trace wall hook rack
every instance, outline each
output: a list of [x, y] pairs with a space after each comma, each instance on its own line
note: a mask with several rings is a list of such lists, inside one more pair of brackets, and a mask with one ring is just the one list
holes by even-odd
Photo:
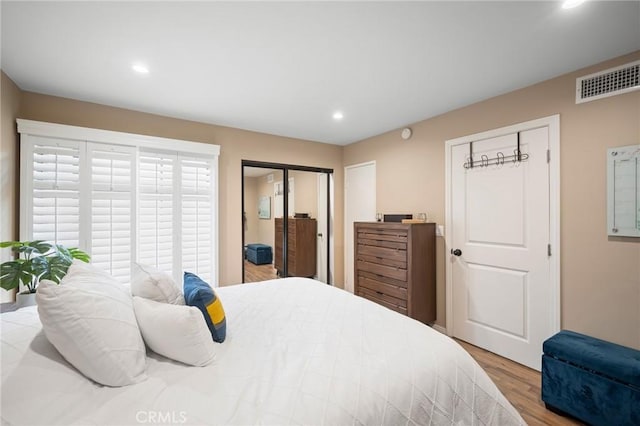
[[493, 165], [504, 165], [506, 160], [515, 163], [521, 162], [529, 159], [529, 154], [520, 152], [520, 134], [518, 131], [517, 136], [517, 146], [512, 155], [505, 156], [502, 152], [498, 151], [495, 157], [490, 158], [486, 155], [481, 155], [480, 159], [473, 160], [473, 142], [469, 142], [469, 155], [466, 162], [463, 165], [465, 169], [470, 169], [476, 167], [487, 167]]

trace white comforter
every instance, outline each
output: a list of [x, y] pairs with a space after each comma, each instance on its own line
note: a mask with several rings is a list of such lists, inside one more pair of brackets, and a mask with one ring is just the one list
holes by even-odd
[[453, 340], [416, 321], [349, 293], [308, 279], [291, 278], [217, 289], [227, 315], [227, 340], [217, 346], [216, 361], [207, 367], [189, 367], [149, 352], [147, 362], [148, 380], [139, 384], [118, 388], [102, 387], [85, 378], [63, 359], [42, 333], [36, 308], [25, 308], [1, 315], [2, 368], [1, 415], [3, 424], [32, 425], [227, 424], [283, 424], [388, 425], [425, 424], [496, 425], [524, 424], [523, 420], [474, 360]]

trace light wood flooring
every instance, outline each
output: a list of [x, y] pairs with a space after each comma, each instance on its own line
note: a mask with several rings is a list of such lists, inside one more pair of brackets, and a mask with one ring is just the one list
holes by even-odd
[[244, 261], [245, 281], [247, 283], [251, 282], [255, 282], [273, 279], [277, 278], [276, 270], [273, 266], [273, 264], [256, 265], [249, 261], [245, 259]]
[[572, 418], [562, 416], [546, 409], [540, 398], [541, 392], [541, 376], [539, 372], [462, 341], [455, 339], [481, 365], [505, 396], [519, 412], [523, 418], [530, 426], [541, 425], [583, 425], [579, 421]]

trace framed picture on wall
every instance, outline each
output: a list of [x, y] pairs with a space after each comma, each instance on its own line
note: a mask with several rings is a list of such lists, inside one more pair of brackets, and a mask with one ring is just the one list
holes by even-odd
[[268, 196], [260, 196], [258, 202], [258, 218], [261, 219], [270, 219], [270, 197]]

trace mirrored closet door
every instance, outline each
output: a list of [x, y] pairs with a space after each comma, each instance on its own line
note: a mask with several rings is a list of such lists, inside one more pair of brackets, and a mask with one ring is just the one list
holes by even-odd
[[294, 276], [314, 278], [326, 283], [331, 284], [331, 231], [332, 205], [331, 201], [332, 187], [332, 170], [301, 166], [257, 162], [244, 160], [242, 164], [243, 260], [243, 282], [254, 282], [277, 278]]

